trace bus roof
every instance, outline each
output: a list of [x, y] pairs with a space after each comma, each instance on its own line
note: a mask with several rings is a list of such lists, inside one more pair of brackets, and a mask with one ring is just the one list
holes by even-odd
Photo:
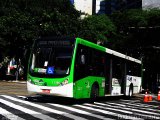
[[77, 42], [86, 46], [88, 46], [96, 49], [107, 53], [121, 58], [134, 62], [141, 64], [141, 60], [139, 60], [135, 58], [128, 56], [119, 52], [112, 50], [108, 48], [106, 48], [97, 44], [90, 42], [81, 38], [76, 38]]

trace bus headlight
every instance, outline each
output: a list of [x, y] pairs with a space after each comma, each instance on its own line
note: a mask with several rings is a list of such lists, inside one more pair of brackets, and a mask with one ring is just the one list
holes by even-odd
[[30, 79], [27, 81], [32, 84], [34, 84], [34, 82]]
[[68, 79], [65, 79], [61, 84], [60, 82], [60, 86], [62, 86], [68, 84]]

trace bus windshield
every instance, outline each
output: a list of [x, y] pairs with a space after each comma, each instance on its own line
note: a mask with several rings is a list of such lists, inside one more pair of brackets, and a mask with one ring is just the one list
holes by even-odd
[[31, 55], [30, 66], [30, 74], [31, 74], [36, 77], [64, 77], [68, 75], [69, 75], [71, 63], [72, 56], [73, 50], [73, 46], [57, 46], [51, 45], [53, 46], [39, 46], [34, 48]]

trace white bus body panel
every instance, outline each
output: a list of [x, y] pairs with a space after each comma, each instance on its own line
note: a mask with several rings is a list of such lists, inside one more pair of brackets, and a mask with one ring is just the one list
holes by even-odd
[[121, 91], [120, 80], [119, 80], [116, 78], [112, 78], [112, 89], [111, 94], [112, 96], [117, 95], [121, 95]]
[[[125, 87], [126, 91], [125, 95], [129, 96], [127, 95], [129, 95], [129, 90], [131, 82], [133, 85], [133, 93], [136, 94], [134, 93], [139, 93], [141, 90], [141, 77], [127, 75], [126, 78], [126, 89]], [[115, 78], [112, 78], [112, 87], [111, 96], [119, 95], [123, 95], [121, 93], [121, 81]]]
[[[54, 87], [46, 86], [39, 86], [32, 84], [31, 83], [27, 81], [27, 88], [29, 93], [32, 94], [44, 94], [57, 96], [72, 97], [73, 97], [73, 83], [70, 83], [66, 85]], [[42, 90], [45, 89], [50, 90], [50, 93], [43, 93]]]
[[133, 93], [139, 93], [141, 90], [141, 84], [142, 82], [141, 77], [133, 76], [127, 75], [126, 78], [126, 93], [124, 94], [129, 95], [129, 89], [131, 82], [133, 85]]

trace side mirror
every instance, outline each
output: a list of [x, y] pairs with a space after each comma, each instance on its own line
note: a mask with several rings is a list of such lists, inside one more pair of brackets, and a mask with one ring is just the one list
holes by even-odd
[[83, 66], [86, 62], [85, 55], [83, 53], [80, 57], [80, 62]]

